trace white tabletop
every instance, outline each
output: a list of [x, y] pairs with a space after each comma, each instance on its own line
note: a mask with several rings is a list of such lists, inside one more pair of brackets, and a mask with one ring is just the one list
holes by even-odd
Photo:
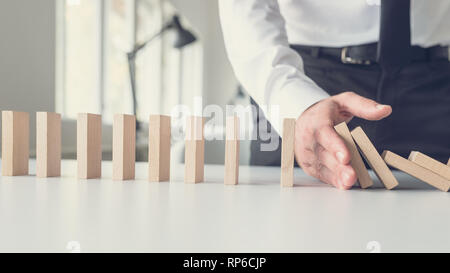
[[[450, 252], [450, 195], [435, 189], [409, 176], [395, 172], [401, 185], [394, 191], [383, 190], [377, 179], [375, 188], [364, 190], [357, 188], [347, 191], [338, 190], [308, 177], [299, 169], [295, 172], [295, 188], [281, 188], [279, 184], [280, 168], [241, 166], [240, 184], [236, 186], [223, 186], [223, 166], [210, 165], [205, 167], [205, 182], [198, 184], [183, 184], [183, 165], [172, 165], [172, 182], [146, 182], [147, 163], [136, 163], [136, 181], [111, 181], [111, 162], [103, 162], [103, 178], [96, 180], [76, 180], [76, 161], [62, 161], [62, 177], [44, 179], [33, 176], [0, 178], [0, 252], [69, 252], [68, 248], [85, 252], [369, 252], [367, 245], [374, 244], [380, 246], [382, 252], [425, 251]], [[35, 162], [30, 160], [30, 173], [35, 174]]]

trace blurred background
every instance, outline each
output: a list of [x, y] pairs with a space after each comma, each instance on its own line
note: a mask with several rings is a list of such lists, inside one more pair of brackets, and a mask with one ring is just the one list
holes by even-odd
[[[136, 115], [141, 124], [137, 144], [137, 161], [147, 161], [147, 122], [150, 114], [169, 114], [174, 106], [181, 103], [192, 106], [194, 96], [202, 96], [204, 105], [216, 104], [224, 108], [226, 104], [248, 104], [248, 97], [238, 90], [238, 85], [227, 59], [220, 27], [217, 3], [212, 0], [1, 0], [0, 8], [0, 109], [30, 112], [30, 156], [35, 157], [35, 111], [60, 112], [63, 118], [62, 131], [63, 158], [76, 158], [76, 117], [79, 112], [103, 114], [103, 156], [105, 160], [111, 159], [112, 133], [112, 122], [114, 113], [134, 113], [131, 79], [127, 54], [159, 32], [164, 26], [173, 23], [173, 16], [178, 14], [182, 27], [195, 36], [196, 40], [177, 49], [173, 41], [177, 38], [177, 30], [170, 29], [154, 39], [137, 54], [135, 62]], [[211, 141], [206, 144], [206, 162], [222, 164], [224, 155], [224, 141]], [[173, 143], [173, 159], [182, 161], [184, 148], [182, 143]], [[241, 162], [245, 165], [248, 161], [248, 142], [241, 143]]]

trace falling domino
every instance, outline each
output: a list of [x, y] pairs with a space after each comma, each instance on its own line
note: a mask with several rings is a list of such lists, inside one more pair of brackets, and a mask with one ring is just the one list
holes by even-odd
[[185, 183], [196, 183], [204, 181], [204, 135], [203, 137], [204, 117], [197, 117], [193, 116], [187, 118], [186, 129], [185, 152]]
[[408, 159], [413, 162], [420, 166], [429, 170], [441, 176], [450, 181], [450, 166], [444, 164], [422, 153], [416, 151], [412, 151], [410, 154]]
[[447, 163], [448, 166], [450, 166], [450, 157]]
[[101, 169], [102, 151], [101, 147], [102, 133], [102, 123], [100, 115], [80, 113], [77, 119], [77, 154], [78, 174], [78, 178], [84, 179], [101, 178]]
[[171, 135], [171, 116], [155, 115], [151, 115], [149, 122], [149, 148], [148, 152], [149, 170], [149, 181], [157, 182], [170, 180], [170, 157]]
[[29, 145], [29, 114], [25, 112], [6, 111], [2, 111], [2, 176], [13, 176], [28, 175]]
[[113, 129], [113, 180], [130, 180], [135, 178], [135, 150], [136, 128], [136, 118], [134, 115], [114, 114]]
[[61, 170], [61, 115], [57, 113], [41, 112], [36, 112], [36, 173], [37, 177], [55, 177], [60, 176]]
[[229, 185], [238, 185], [239, 169], [239, 132], [240, 128], [239, 123], [239, 119], [237, 116], [233, 116], [226, 119], [226, 133], [225, 156], [225, 169], [224, 184]]
[[430, 185], [439, 189], [446, 192], [449, 190], [450, 186], [450, 181], [449, 181], [433, 172], [420, 166], [415, 163], [408, 160], [390, 151], [383, 151], [382, 157], [388, 165], [389, 165], [413, 176], [425, 182]]
[[295, 133], [295, 129], [296, 119], [284, 119], [283, 122], [282, 150], [281, 153], [281, 179], [280, 177], [281, 186], [286, 187], [293, 187], [294, 177], [293, 178], [294, 160], [294, 155]]
[[362, 154], [366, 160], [385, 187], [385, 188], [390, 190], [398, 186], [398, 182], [383, 160], [370, 140], [360, 126], [351, 131], [352, 136], [354, 140], [358, 146]]
[[351, 165], [355, 171], [361, 187], [362, 189], [369, 187], [373, 185], [373, 182], [369, 174], [359, 153], [355, 143], [349, 130], [346, 123], [342, 122], [334, 127], [336, 131], [343, 139], [346, 145], [350, 152], [351, 156]]

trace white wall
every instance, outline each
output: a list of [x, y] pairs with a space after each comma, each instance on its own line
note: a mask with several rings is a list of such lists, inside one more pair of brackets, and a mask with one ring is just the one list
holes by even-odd
[[[30, 112], [30, 154], [34, 155], [35, 145], [35, 111], [55, 111], [55, 83], [56, 21], [55, 16], [56, 12], [55, 3], [61, 0], [0, 0], [0, 110], [17, 110]], [[213, 0], [170, 0], [173, 4], [192, 24], [203, 42], [204, 54], [203, 60], [204, 78], [203, 82], [204, 104], [218, 104], [223, 106], [234, 94], [237, 83], [227, 59], [223, 43], [218, 14], [217, 1]], [[63, 152], [74, 150], [76, 146], [76, 122], [63, 122]], [[111, 145], [111, 128], [104, 128], [103, 149], [108, 149]]]
[[[211, 104], [217, 104], [223, 108], [235, 94], [238, 83], [228, 61], [223, 40], [219, 17], [218, 6], [217, 0], [169, 0], [177, 9], [189, 22], [195, 29], [198, 33], [202, 42], [204, 51], [203, 66], [204, 71], [203, 90], [203, 101], [204, 105]], [[208, 163], [219, 164], [223, 164], [224, 158], [224, 149], [225, 145], [224, 141], [215, 140], [206, 142], [205, 151], [205, 161]], [[248, 164], [249, 160], [250, 141], [242, 141], [241, 145], [240, 160], [241, 164]]]
[[54, 0], [41, 0], [37, 1], [27, 0], [1, 0], [0, 6], [0, 110], [17, 110], [30, 112], [31, 133], [30, 140], [30, 148], [34, 151], [35, 143], [35, 111], [54, 111], [55, 105], [55, 30], [55, 9]]
[[236, 91], [237, 81], [234, 76], [233, 72], [227, 58], [223, 41], [218, 11], [218, 4], [217, 0], [169, 0], [180, 12], [184, 16], [188, 19], [190, 23], [198, 32], [204, 48], [204, 62], [203, 66], [205, 78], [203, 83], [204, 95], [204, 104], [217, 104], [222, 106], [226, 104]]
[[[0, 0], [0, 110], [12, 110], [30, 112], [30, 155], [35, 156], [35, 111], [55, 111], [55, 92], [56, 80], [55, 76], [56, 66], [56, 2], [61, 0]], [[76, 147], [76, 121], [70, 121], [64, 120], [62, 126], [63, 134], [62, 139], [63, 153], [69, 153], [73, 158]], [[112, 139], [110, 126], [104, 126], [103, 141], [104, 150], [110, 150]]]

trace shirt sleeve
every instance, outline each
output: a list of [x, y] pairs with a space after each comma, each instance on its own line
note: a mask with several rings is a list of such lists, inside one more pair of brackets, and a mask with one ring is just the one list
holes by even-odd
[[252, 97], [262, 108], [275, 130], [282, 136], [282, 120], [286, 118], [298, 118], [304, 110], [322, 99], [329, 97], [327, 93], [315, 84], [304, 72], [302, 58], [297, 52], [290, 48], [286, 31], [284, 18], [281, 14], [277, 0], [219, 0], [220, 19], [227, 53], [237, 78]]

